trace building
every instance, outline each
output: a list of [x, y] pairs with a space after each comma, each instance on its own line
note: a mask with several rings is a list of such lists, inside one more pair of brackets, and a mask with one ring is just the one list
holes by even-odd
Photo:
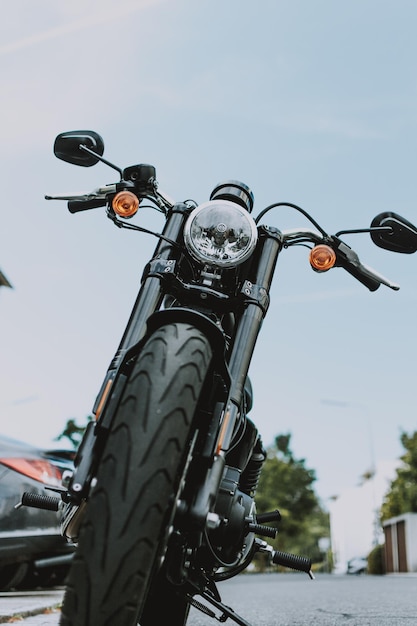
[[417, 513], [406, 513], [388, 520], [384, 522], [383, 526], [385, 538], [385, 565], [387, 573], [413, 572], [417, 572]]

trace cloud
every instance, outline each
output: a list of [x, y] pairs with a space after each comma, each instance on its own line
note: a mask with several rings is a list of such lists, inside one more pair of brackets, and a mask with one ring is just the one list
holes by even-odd
[[325, 405], [341, 407], [342, 408], [346, 408], [352, 405], [349, 401], [342, 401], [324, 398], [320, 400], [320, 403]]
[[104, 1], [100, 3], [100, 8], [85, 15], [78, 19], [70, 22], [62, 25], [48, 29], [27, 37], [22, 38], [0, 46], [0, 57], [29, 48], [36, 45], [93, 27], [95, 28], [101, 24], [115, 21], [146, 8], [160, 4], [163, 0], [135, 0], [122, 3], [109, 3], [107, 9], [103, 10]]

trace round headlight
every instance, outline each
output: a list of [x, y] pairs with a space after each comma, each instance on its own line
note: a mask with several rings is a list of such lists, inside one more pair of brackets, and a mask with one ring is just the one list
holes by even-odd
[[240, 264], [250, 257], [256, 245], [258, 236], [256, 224], [250, 214], [234, 202], [223, 200], [215, 200], [204, 203], [193, 210], [188, 218], [184, 228], [184, 238], [187, 249], [198, 262], [223, 268], [229, 268]]

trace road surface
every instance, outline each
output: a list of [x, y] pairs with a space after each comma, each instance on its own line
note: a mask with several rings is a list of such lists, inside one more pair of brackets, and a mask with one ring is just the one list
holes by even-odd
[[[253, 626], [411, 626], [417, 624], [417, 575], [362, 576], [319, 575], [311, 582], [306, 575], [274, 573], [270, 574], [242, 575], [218, 585], [224, 603], [230, 606]], [[14, 594], [0, 593], [0, 623], [14, 623], [9, 621], [12, 615], [21, 615], [17, 623], [25, 626], [57, 626], [59, 622], [59, 610], [52, 608], [52, 612], [42, 613], [46, 609], [59, 605], [62, 597], [62, 589], [49, 592], [35, 592]], [[214, 626], [219, 623], [193, 608], [186, 626]], [[234, 622], [227, 620], [227, 625], [234, 626]]]

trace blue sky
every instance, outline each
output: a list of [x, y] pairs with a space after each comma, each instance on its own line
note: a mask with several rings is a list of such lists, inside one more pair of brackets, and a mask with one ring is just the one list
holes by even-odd
[[[154, 238], [116, 229], [100, 210], [71, 216], [63, 203], [46, 202], [43, 195], [87, 191], [115, 180], [114, 172], [102, 164], [90, 169], [77, 168], [56, 160], [51, 147], [60, 131], [91, 127], [104, 137], [107, 158], [122, 167], [141, 162], [154, 164], [161, 189], [179, 201], [190, 197], [204, 203], [217, 182], [231, 177], [247, 183], [255, 194], [255, 213], [274, 201], [291, 201], [310, 211], [328, 232], [368, 226], [375, 214], [391, 209], [417, 223], [417, 39], [417, 4], [411, 1], [355, 0], [348, 3], [333, 0], [249, 1], [75, 0], [68, 2], [16, 0], [5, 9], [0, 26], [0, 72], [2, 87], [0, 166], [2, 185], [0, 267], [15, 289], [0, 289], [1, 432], [37, 443], [47, 443], [61, 431], [68, 417], [82, 422], [91, 409], [106, 370], [118, 344], [137, 291], [142, 268], [155, 246]], [[345, 237], [363, 261], [402, 286], [398, 293], [382, 287], [373, 294], [339, 268], [321, 276], [310, 271], [305, 248], [291, 249], [281, 256], [271, 295], [271, 305], [250, 371], [256, 396], [253, 417], [268, 445], [278, 433], [291, 432], [293, 452], [317, 472], [317, 490], [324, 499], [358, 483], [360, 475], [372, 464], [395, 459], [401, 454], [399, 432], [416, 430], [416, 256], [395, 255], [374, 247], [367, 234]], [[307, 225], [299, 214], [284, 209], [269, 213], [269, 223], [281, 228]], [[145, 210], [138, 217], [146, 228], [162, 228], [161, 217]]]

